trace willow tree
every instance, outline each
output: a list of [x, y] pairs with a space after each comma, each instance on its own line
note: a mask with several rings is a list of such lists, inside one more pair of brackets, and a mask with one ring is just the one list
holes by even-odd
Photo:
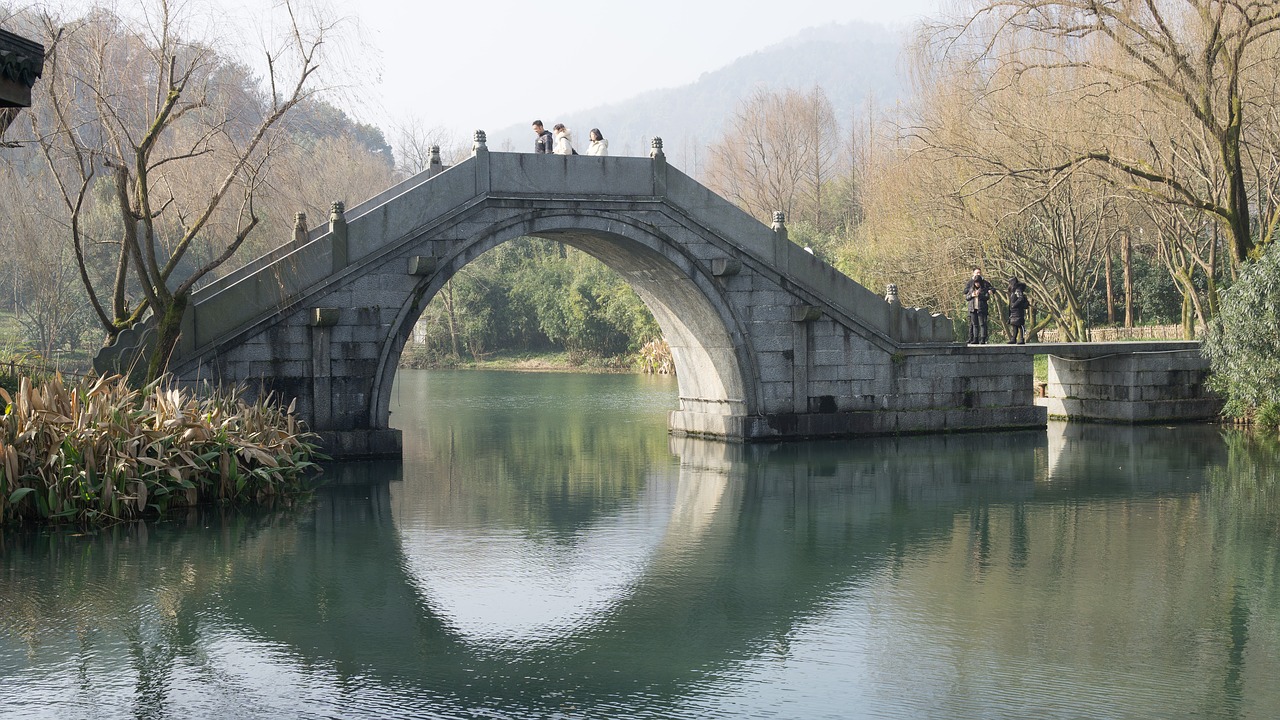
[[[971, 266], [984, 266], [989, 278], [1018, 278], [1030, 288], [1033, 304], [1072, 341], [1087, 337], [1089, 295], [1097, 286], [1106, 248], [1115, 232], [1115, 191], [1102, 179], [1086, 171], [1056, 176], [1041, 170], [1069, 158], [1071, 134], [1097, 134], [1097, 118], [1081, 109], [1070, 91], [1079, 79], [1066, 72], [1059, 77], [1021, 75], [1009, 64], [982, 64], [983, 47], [972, 53], [973, 63], [954, 62], [959, 50], [949, 46], [940, 58], [937, 47], [926, 42], [917, 47], [913, 65], [918, 94], [904, 142], [911, 168], [890, 192], [899, 198], [869, 212], [879, 216], [884, 209], [913, 216], [912, 225], [925, 234], [925, 245], [917, 244], [911, 255], [929, 263], [945, 253], [951, 256], [954, 271], [935, 273], [950, 280], [949, 307], [961, 303], [960, 290]], [[1016, 58], [1025, 62], [1034, 59], [1036, 50], [1023, 50]], [[870, 221], [870, 227], [884, 226], [883, 218]]]
[[[261, 221], [257, 200], [268, 174], [281, 119], [319, 89], [316, 81], [325, 42], [336, 26], [319, 12], [306, 15], [291, 1], [280, 3], [282, 34], [264, 50], [262, 83], [229, 55], [230, 46], [199, 34], [208, 30], [210, 15], [200, 16], [197, 4], [154, 0], [143, 7], [141, 17], [125, 17], [106, 7], [97, 7], [67, 24], [48, 14], [41, 19], [48, 53], [42, 101], [48, 111], [33, 116], [34, 132], [57, 183], [67, 211], [79, 272], [95, 316], [106, 332], [108, 341], [155, 315], [156, 341], [147, 362], [147, 378], [161, 374], [178, 339], [182, 314], [196, 285], [233, 257]], [[82, 223], [94, 186], [109, 183], [117, 238], [87, 236]], [[114, 271], [104, 273], [93, 265], [95, 246], [113, 244]]]
[[[1068, 73], [1082, 80], [1081, 98], [1103, 98], [1111, 110], [1126, 114], [1143, 104], [1159, 107], [1184, 128], [1184, 136], [1143, 136], [1140, 119], [1130, 116], [1132, 134], [1072, 139], [1072, 154], [1060, 163], [1039, 168], [1050, 176], [1071, 172], [1082, 164], [1101, 163], [1114, 170], [1136, 190], [1161, 202], [1184, 206], [1212, 216], [1226, 228], [1236, 259], [1245, 260], [1256, 245], [1253, 214], [1257, 196], [1251, 194], [1245, 147], [1253, 114], [1272, 103], [1249, 77], [1260, 62], [1274, 67], [1274, 36], [1280, 29], [1280, 5], [1271, 0], [984, 0], [964, 21], [939, 29], [938, 38], [949, 47], [982, 49], [978, 62], [987, 65], [1007, 65], [1022, 73]], [[1185, 164], [1184, 138], [1209, 137], [1215, 152], [1208, 169]], [[1221, 179], [1221, 197], [1205, 192], [1203, 183], [1194, 182], [1206, 172]], [[1032, 62], [1025, 58], [1026, 47], [1042, 51]]]

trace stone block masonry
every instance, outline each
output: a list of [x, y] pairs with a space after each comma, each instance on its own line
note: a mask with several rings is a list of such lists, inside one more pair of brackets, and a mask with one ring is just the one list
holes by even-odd
[[[1016, 352], [996, 354], [958, 345], [908, 348], [892, 354], [885, 352], [877, 359], [889, 370], [878, 379], [864, 380], [869, 364], [840, 363], [845, 354], [831, 350], [819, 350], [808, 354], [824, 361], [809, 370], [803, 411], [789, 411], [785, 406], [792, 402], [794, 385], [770, 382], [765, 400], [780, 410], [748, 419], [745, 439], [822, 438], [854, 436], [1038, 428], [1046, 425], [1046, 410], [1035, 405], [1032, 390], [1033, 358]], [[673, 431], [701, 435], [698, 427], [686, 428], [677, 425], [679, 418], [673, 418]], [[829, 335], [833, 342], [844, 343], [838, 333]]]
[[[1123, 352], [1134, 343], [1111, 343], [1112, 348], [1097, 343], [1097, 357], [1066, 357], [1049, 354], [1046, 396], [1041, 402], [1051, 417], [1082, 421], [1134, 423], [1177, 422], [1214, 419], [1221, 413], [1222, 402], [1205, 387], [1210, 366], [1197, 347], [1174, 343], [1163, 349], [1157, 347], [1131, 352]], [[1119, 351], [1107, 353], [1107, 348]]]

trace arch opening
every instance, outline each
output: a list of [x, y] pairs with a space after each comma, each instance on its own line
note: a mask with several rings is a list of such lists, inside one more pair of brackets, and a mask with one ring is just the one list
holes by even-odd
[[579, 213], [551, 216], [523, 217], [487, 228], [466, 239], [452, 241], [434, 272], [422, 278], [397, 318], [380, 359], [380, 367], [371, 396], [371, 417], [377, 427], [388, 427], [392, 383], [404, 349], [420, 316], [449, 280], [485, 253], [520, 237], [533, 237], [562, 243], [595, 258], [623, 278], [651, 312], [671, 350], [679, 391], [679, 408], [670, 415], [670, 428], [676, 433], [741, 439], [743, 420], [759, 404], [747, 379], [754, 376], [751, 357], [740, 322], [707, 270], [676, 243], [655, 230], [608, 213]]

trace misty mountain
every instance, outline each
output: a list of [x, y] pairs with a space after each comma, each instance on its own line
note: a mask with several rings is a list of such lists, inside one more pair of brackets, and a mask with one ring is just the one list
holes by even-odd
[[[609, 140], [611, 155], [647, 156], [651, 137], [662, 136], [666, 154], [676, 166], [695, 176], [701, 173], [707, 145], [720, 137], [741, 101], [757, 88], [809, 90], [817, 85], [827, 94], [842, 125], [847, 126], [856, 115], [865, 116], [870, 102], [879, 109], [905, 98], [908, 89], [900, 60], [905, 43], [905, 32], [862, 22], [811, 27], [786, 40], [740, 58], [722, 68], [704, 73], [696, 82], [683, 86], [645, 92], [627, 101], [543, 118], [549, 126], [561, 121], [570, 127], [581, 152], [589, 129], [597, 126]], [[496, 150], [532, 151], [533, 136], [525, 124], [489, 133], [489, 146]]]

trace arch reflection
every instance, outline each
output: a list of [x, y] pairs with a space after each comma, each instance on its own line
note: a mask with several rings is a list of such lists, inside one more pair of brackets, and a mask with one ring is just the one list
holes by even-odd
[[[625, 471], [607, 488], [594, 484], [589, 469], [605, 462], [568, 454], [542, 466], [458, 435], [431, 434], [403, 468], [348, 465], [307, 508], [256, 517], [208, 516], [158, 528], [123, 529], [97, 538], [6, 536], [0, 636], [1, 708], [58, 686], [60, 709], [118, 707], [131, 716], [144, 698], [174, 713], [210, 717], [235, 704], [262, 718], [314, 707], [343, 707], [343, 716], [434, 715], [701, 716], [735, 707], [747, 714], [832, 714], [854, 705], [897, 716], [945, 716], [1108, 707], [1120, 714], [1251, 715], [1275, 706], [1280, 632], [1274, 532], [1280, 512], [1275, 456], [1212, 432], [1135, 429], [1123, 438], [1142, 449], [1117, 449], [1115, 430], [1076, 425], [1049, 434], [1025, 433], [743, 447], [664, 437], [642, 457], [616, 458], [635, 438], [595, 436], [595, 451]], [[500, 606], [474, 608], [469, 594], [540, 605], [527, 615], [506, 619]], [[1127, 657], [1142, 661], [1142, 677], [1111, 672]], [[449, 572], [494, 578], [477, 590]], [[471, 453], [472, 462], [447, 463], [450, 451]], [[217, 690], [195, 694], [191, 677]], [[548, 567], [556, 582], [536, 584]]]

